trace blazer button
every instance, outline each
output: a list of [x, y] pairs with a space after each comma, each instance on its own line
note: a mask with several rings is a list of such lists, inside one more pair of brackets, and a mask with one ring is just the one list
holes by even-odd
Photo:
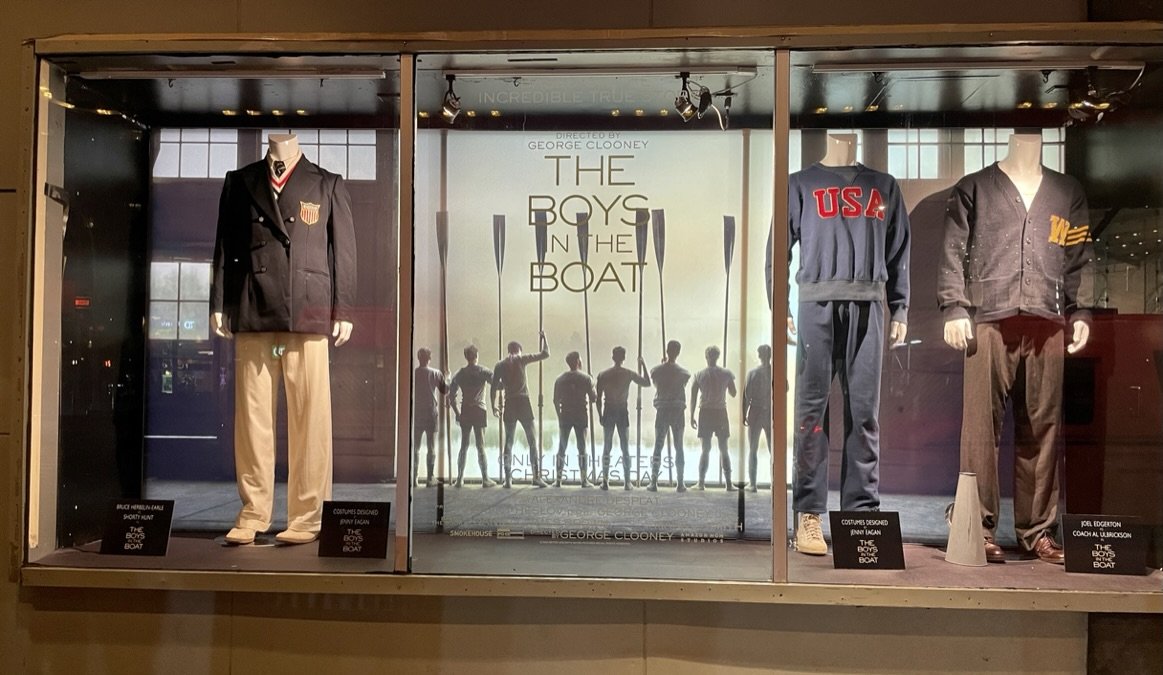
[[264, 221], [264, 217], [263, 216], [259, 216], [258, 218], [258, 222], [261, 223], [265, 222]]
[[295, 217], [291, 216], [293, 217], [289, 217], [288, 220], [289, 222], [294, 223], [295, 221]]
[[260, 266], [259, 271], [261, 273], [265, 273], [266, 271], [266, 267], [264, 266]]

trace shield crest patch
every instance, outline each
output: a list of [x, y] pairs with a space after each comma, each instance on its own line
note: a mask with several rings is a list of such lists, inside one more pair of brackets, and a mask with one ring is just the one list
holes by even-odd
[[319, 219], [320, 205], [308, 202], [300, 201], [300, 220], [307, 225], [313, 225], [317, 223]]

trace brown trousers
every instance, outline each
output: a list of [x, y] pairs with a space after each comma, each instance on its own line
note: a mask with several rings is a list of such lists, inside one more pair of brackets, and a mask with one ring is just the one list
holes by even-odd
[[1007, 402], [1013, 400], [1015, 425], [1014, 513], [1017, 538], [1023, 551], [1029, 551], [1042, 534], [1055, 530], [1059, 499], [1058, 440], [1061, 424], [1064, 351], [1063, 327], [1052, 321], [1024, 315], [976, 325], [976, 348], [967, 352], [964, 373], [963, 421], [961, 436], [961, 471], [976, 473], [984, 527], [991, 536], [996, 530], [1000, 504], [997, 461]]
[[275, 426], [280, 382], [285, 385], [288, 419], [288, 478], [287, 497], [288, 529], [310, 532], [319, 532], [323, 502], [331, 498], [332, 480], [332, 425], [328, 338], [322, 335], [298, 333], [255, 332], [235, 334], [235, 457], [237, 485], [242, 504], [235, 526], [265, 531], [271, 524], [274, 497], [276, 438]]

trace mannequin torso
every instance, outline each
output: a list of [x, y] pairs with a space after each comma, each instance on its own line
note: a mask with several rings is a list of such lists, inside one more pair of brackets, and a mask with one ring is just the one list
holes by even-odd
[[825, 156], [818, 161], [822, 166], [851, 166], [856, 164], [857, 134], [831, 134], [827, 136]]
[[1009, 140], [1009, 150], [1007, 156], [998, 162], [998, 168], [1008, 176], [1018, 190], [1028, 211], [1042, 182], [1042, 169], [1041, 158], [1042, 140], [1040, 134], [1013, 134]]

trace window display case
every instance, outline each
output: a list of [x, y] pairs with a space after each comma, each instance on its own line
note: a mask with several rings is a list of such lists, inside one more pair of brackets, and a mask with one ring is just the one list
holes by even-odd
[[413, 449], [417, 479], [413, 502], [414, 572], [768, 580], [771, 576], [770, 442], [764, 449], [764, 471], [748, 465], [745, 418], [759, 429], [770, 427], [771, 369], [757, 371], [759, 346], [770, 344], [771, 312], [763, 268], [771, 221], [774, 63], [771, 51], [703, 50], [684, 52], [635, 52], [431, 55], [422, 57], [417, 75], [415, 350], [431, 349], [437, 370], [450, 375], [446, 391], [420, 361], [414, 378]]
[[168, 561], [187, 568], [315, 569], [320, 563], [303, 551], [261, 556], [231, 546], [241, 542], [255, 550], [317, 533], [323, 500], [394, 501], [395, 313], [397, 280], [390, 272], [398, 252], [399, 59], [393, 56], [263, 58], [225, 55], [198, 57], [83, 57], [40, 62], [38, 121], [44, 133], [36, 168], [46, 195], [38, 215], [35, 335], [44, 349], [34, 363], [33, 395], [43, 412], [30, 437], [29, 562], [42, 565], [133, 566], [132, 558], [97, 554], [112, 501], [140, 499], [174, 501]]
[[[695, 40], [666, 34], [397, 36], [348, 40], [37, 41], [30, 169], [28, 438], [25, 458], [24, 577], [29, 584], [430, 592], [1005, 607], [1083, 608], [1163, 611], [1163, 441], [1159, 254], [1163, 39], [1156, 30], [1060, 30], [927, 33], [722, 32]], [[325, 501], [390, 503], [390, 548], [382, 559], [320, 557], [318, 510]], [[112, 502], [173, 500], [173, 530], [164, 557], [99, 553]], [[1063, 562], [1076, 543], [1113, 522], [1126, 525], [1143, 559], [1141, 574], [1086, 574]], [[832, 523], [900, 527], [901, 569], [860, 569], [847, 556], [879, 558], [837, 540]]]

